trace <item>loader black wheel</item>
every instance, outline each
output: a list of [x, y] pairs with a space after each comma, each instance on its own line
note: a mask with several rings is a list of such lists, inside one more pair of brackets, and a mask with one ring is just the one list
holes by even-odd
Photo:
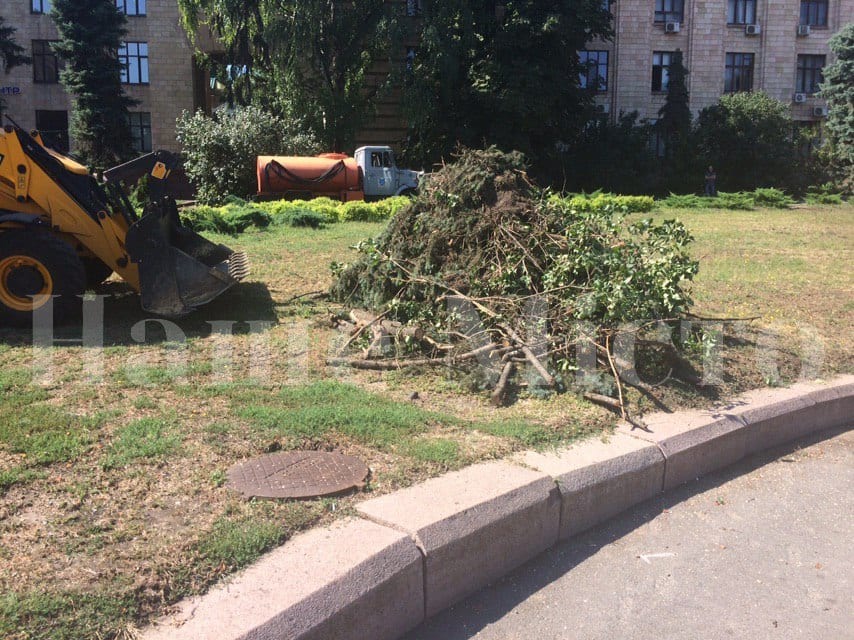
[[59, 296], [53, 299], [54, 317], [57, 322], [72, 319], [79, 314], [82, 302], [80, 296], [85, 290], [85, 269], [75, 250], [67, 243], [49, 233], [29, 231], [7, 231], [0, 234], [0, 322], [13, 325], [31, 325], [33, 312], [47, 302], [42, 296]]
[[86, 288], [91, 289], [98, 286], [112, 274], [113, 270], [99, 259], [87, 257], [82, 259], [83, 264], [86, 276]]

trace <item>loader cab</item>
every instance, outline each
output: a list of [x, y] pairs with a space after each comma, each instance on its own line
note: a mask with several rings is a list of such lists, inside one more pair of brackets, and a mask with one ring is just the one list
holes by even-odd
[[364, 180], [364, 191], [366, 199], [374, 199], [392, 196], [417, 189], [419, 177], [419, 173], [414, 171], [397, 169], [393, 150], [387, 146], [367, 146], [356, 149], [355, 156], [356, 162], [363, 172]]

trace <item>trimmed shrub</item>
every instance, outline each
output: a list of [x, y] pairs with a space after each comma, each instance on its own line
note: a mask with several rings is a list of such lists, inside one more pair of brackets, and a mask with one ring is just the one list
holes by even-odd
[[809, 188], [806, 195], [806, 202], [813, 204], [820, 204], [835, 205], [843, 203], [843, 199], [842, 194], [837, 192], [833, 183], [826, 183], [822, 185], [817, 185]]
[[750, 210], [754, 208], [755, 204], [755, 200], [752, 194], [748, 192], [727, 192], [719, 191], [714, 206], [716, 208], [720, 208], [738, 210]]
[[183, 147], [186, 159], [184, 165], [187, 175], [197, 188], [199, 201], [205, 204], [222, 203], [227, 195], [249, 196], [257, 191], [255, 168], [256, 156], [262, 154], [311, 155], [317, 152], [317, 142], [295, 125], [253, 106], [231, 109], [219, 109], [210, 117], [201, 112], [193, 114], [184, 111], [177, 121], [177, 138]]
[[406, 196], [395, 196], [378, 201], [370, 203], [359, 201], [354, 201], [343, 204], [339, 209], [341, 221], [358, 221], [375, 222], [389, 219], [398, 211], [411, 202], [410, 198]]
[[699, 209], [708, 208], [714, 205], [714, 199], [710, 198], [701, 197], [694, 194], [685, 194], [683, 195], [671, 193], [667, 197], [657, 202], [658, 206], [666, 208]]
[[351, 201], [342, 205], [340, 211], [340, 221], [372, 221], [377, 215], [377, 208], [373, 204], [362, 201]]
[[584, 213], [603, 210], [609, 208], [628, 213], [639, 213], [652, 211], [654, 204], [654, 199], [650, 196], [627, 196], [597, 191], [589, 194], [571, 194], [565, 197], [556, 194], [549, 198], [551, 202], [575, 211]]
[[327, 198], [319, 198], [311, 200], [285, 200], [251, 203], [229, 195], [222, 206], [216, 207], [202, 204], [184, 209], [182, 218], [193, 230], [236, 235], [252, 228], [264, 229], [269, 225], [320, 228], [326, 224], [347, 221], [359, 221], [378, 222], [388, 219], [411, 201], [406, 197], [395, 197], [375, 202], [354, 201], [343, 203]]
[[763, 207], [784, 209], [794, 204], [794, 199], [781, 190], [774, 188], [756, 188], [753, 193], [753, 198], [756, 206]]
[[318, 212], [302, 206], [296, 206], [283, 211], [280, 215], [272, 217], [272, 224], [277, 225], [282, 225], [294, 227], [300, 227], [321, 228], [330, 221], [326, 216]]
[[200, 205], [186, 209], [182, 213], [182, 218], [185, 223], [196, 231], [203, 231], [234, 235], [241, 233], [251, 227], [263, 228], [269, 225], [272, 219], [269, 214], [253, 204], [235, 199], [222, 207], [213, 207], [206, 205]]

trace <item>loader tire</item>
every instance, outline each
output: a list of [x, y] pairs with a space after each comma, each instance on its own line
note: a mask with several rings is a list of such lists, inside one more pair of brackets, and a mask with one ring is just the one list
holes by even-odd
[[58, 296], [53, 298], [54, 320], [60, 322], [76, 319], [79, 315], [82, 303], [81, 295], [85, 291], [86, 274], [82, 261], [70, 245], [47, 232], [33, 231], [7, 231], [0, 234], [0, 323], [19, 326], [31, 325], [34, 310], [46, 304], [46, 300], [35, 300], [33, 296]]

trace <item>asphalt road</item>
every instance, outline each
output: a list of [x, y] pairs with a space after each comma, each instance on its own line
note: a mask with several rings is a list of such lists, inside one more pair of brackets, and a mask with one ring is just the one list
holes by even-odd
[[836, 430], [791, 446], [755, 456], [733, 467], [677, 489], [549, 551], [502, 580], [430, 620], [407, 636], [405, 640], [447, 640], [658, 639], [854, 639], [854, 431]]

